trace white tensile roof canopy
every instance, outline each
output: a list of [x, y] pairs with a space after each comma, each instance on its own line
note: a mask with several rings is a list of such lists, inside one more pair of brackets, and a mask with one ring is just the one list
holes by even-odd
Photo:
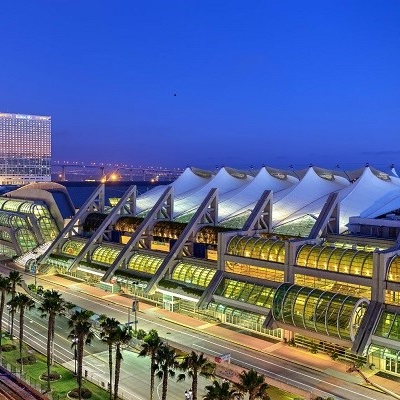
[[[339, 170], [333, 171], [311, 166], [306, 170], [295, 173], [267, 167], [262, 168], [256, 173], [223, 167], [217, 173], [194, 168], [187, 168], [171, 185], [174, 189], [174, 219], [183, 222], [188, 222], [209, 191], [214, 188], [218, 188], [218, 220], [220, 224], [240, 229], [245, 220], [257, 203], [263, 192], [270, 189], [273, 193], [273, 209], [272, 214], [273, 228], [294, 224], [306, 217], [316, 220], [330, 193], [339, 192], [340, 206], [340, 229], [344, 232], [350, 216], [363, 216], [374, 217], [400, 209], [400, 178], [393, 173], [388, 174], [368, 166], [362, 169], [345, 173]], [[156, 202], [166, 186], [158, 186], [137, 198], [138, 215], [144, 215]]]

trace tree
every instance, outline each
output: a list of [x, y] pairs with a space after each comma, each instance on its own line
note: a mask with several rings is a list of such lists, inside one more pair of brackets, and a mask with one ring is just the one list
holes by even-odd
[[[204, 352], [198, 355], [195, 351], [191, 351], [191, 353], [187, 354], [184, 358], [182, 362], [179, 366], [179, 368], [187, 373], [192, 380], [192, 386], [193, 400], [197, 400], [198, 384], [198, 379], [199, 375], [206, 378], [210, 378], [214, 376], [215, 364], [209, 361], [204, 355]], [[178, 377], [178, 381], [184, 380], [186, 376], [185, 374], [180, 374]]]
[[114, 394], [114, 400], [118, 400], [118, 392], [120, 373], [121, 366], [121, 362], [123, 359], [121, 350], [121, 346], [129, 343], [131, 336], [130, 332], [129, 327], [125, 326], [122, 328], [118, 327], [116, 335], [116, 350], [115, 371]]
[[229, 400], [233, 399], [240, 398], [240, 393], [236, 389], [232, 389], [229, 382], [223, 381], [221, 385], [217, 380], [214, 380], [212, 385], [205, 386], [207, 393], [203, 396], [203, 400]]
[[139, 354], [140, 358], [141, 357], [149, 356], [151, 360], [150, 375], [151, 375], [150, 380], [150, 400], [153, 400], [154, 386], [154, 379], [156, 371], [156, 356], [158, 349], [162, 346], [163, 342], [159, 336], [157, 330], [151, 329], [145, 337], [142, 345], [142, 349]]
[[50, 368], [53, 363], [53, 351], [54, 343], [55, 321], [57, 315], [64, 315], [66, 310], [65, 305], [65, 301], [62, 299], [61, 294], [54, 290], [46, 290], [43, 295], [43, 299], [42, 303], [39, 307], [39, 311], [41, 312], [41, 317], [44, 318], [48, 316], [48, 326], [47, 357], [47, 391], [51, 391], [50, 382]]
[[4, 307], [6, 298], [6, 294], [10, 292], [11, 290], [11, 284], [9, 278], [0, 275], [0, 291], [1, 295], [0, 304], [0, 362], [2, 358], [2, 335]]
[[102, 340], [107, 343], [108, 347], [109, 372], [109, 379], [110, 383], [109, 388], [109, 399], [112, 400], [112, 385], [113, 369], [112, 346], [116, 343], [119, 326], [120, 322], [114, 318], [110, 318], [102, 315], [100, 318], [100, 336]]
[[[22, 275], [17, 271], [12, 270], [14, 271], [10, 271], [9, 275], [9, 279], [11, 284], [11, 300], [14, 300], [14, 298], [16, 294], [16, 287], [17, 285], [21, 285], [23, 281]], [[14, 317], [15, 310], [14, 312], [11, 308], [11, 321], [10, 334], [11, 340], [13, 337]]]
[[242, 371], [239, 375], [239, 382], [235, 386], [240, 393], [244, 395], [245, 393], [249, 393], [249, 400], [254, 400], [258, 399], [263, 400], [269, 400], [270, 398], [266, 392], [269, 384], [265, 383], [265, 379], [264, 375], [259, 374], [255, 369], [251, 369], [248, 371]]
[[74, 340], [74, 345], [77, 349], [77, 374], [78, 392], [78, 396], [79, 400], [83, 399], [82, 398], [82, 372], [83, 360], [84, 344], [90, 344], [94, 336], [92, 329], [92, 324], [89, 318], [94, 314], [87, 310], [76, 310], [72, 315], [68, 323], [70, 328], [72, 328], [68, 338]]
[[24, 326], [24, 314], [26, 309], [29, 310], [35, 307], [35, 303], [29, 296], [24, 293], [17, 293], [14, 298], [7, 303], [11, 306], [11, 310], [14, 314], [18, 310], [20, 315], [19, 338], [19, 342], [20, 364], [20, 372], [22, 375], [23, 369], [22, 346], [23, 342]]
[[137, 331], [133, 331], [132, 336], [139, 340], [144, 340], [145, 336], [146, 338], [147, 332], [142, 329], [138, 329]]
[[166, 344], [162, 344], [157, 351], [156, 356], [156, 374], [159, 379], [162, 380], [162, 400], [167, 400], [168, 380], [169, 377], [173, 378], [175, 375], [175, 371], [179, 366], [176, 353], [174, 349]]

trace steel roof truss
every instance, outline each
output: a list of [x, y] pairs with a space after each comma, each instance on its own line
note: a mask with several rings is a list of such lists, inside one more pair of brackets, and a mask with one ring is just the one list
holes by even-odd
[[141, 223], [132, 235], [127, 244], [126, 244], [113, 263], [108, 269], [104, 275], [102, 281], [108, 282], [121, 265], [126, 264], [140, 245], [144, 248], [146, 247], [144, 236], [148, 236], [151, 234], [151, 230], [156, 222], [160, 220], [172, 220], [173, 216], [173, 187], [169, 185], [143, 221]]
[[80, 252], [75, 258], [73, 262], [69, 267], [69, 271], [76, 271], [77, 268], [80, 262], [84, 258], [86, 254], [90, 254], [96, 245], [100, 243], [104, 240], [109, 241], [109, 237], [107, 233], [105, 233], [106, 229], [113, 225], [120, 217], [120, 211], [122, 211], [125, 204], [129, 200], [133, 197], [135, 198], [136, 186], [132, 184], [128, 189], [121, 198], [116, 205], [103, 221], [99, 227], [87, 242]]

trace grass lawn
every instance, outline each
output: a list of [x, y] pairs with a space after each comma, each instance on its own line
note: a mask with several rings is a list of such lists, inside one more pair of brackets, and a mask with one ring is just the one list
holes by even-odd
[[[31, 386], [40, 385], [43, 391], [47, 386], [47, 382], [39, 378], [42, 374], [47, 372], [46, 357], [43, 355], [33, 350], [25, 344], [23, 346], [23, 357], [29, 354], [35, 356], [36, 360], [34, 364], [23, 366], [23, 371], [26, 377], [26, 381], [30, 382]], [[51, 382], [51, 388], [54, 395], [54, 399], [62, 400], [67, 399], [67, 393], [71, 390], [77, 387], [76, 379], [71, 371], [55, 363], [51, 368], [51, 372], [56, 372], [61, 375], [61, 379], [57, 381]], [[15, 339], [13, 344], [16, 346], [16, 349], [8, 352], [2, 352], [3, 365], [7, 366], [9, 363], [12, 367], [12, 371], [19, 373], [20, 369], [20, 364], [15, 360], [19, 359], [19, 341]], [[103, 400], [108, 398], [108, 392], [84, 379], [83, 386], [88, 389], [93, 393], [91, 399], [96, 400]], [[3, 345], [11, 343], [11, 340], [3, 338], [2, 343]]]
[[271, 399], [272, 400], [294, 400], [301, 399], [300, 397], [294, 394], [287, 392], [275, 387], [271, 386], [270, 386], [267, 392]]

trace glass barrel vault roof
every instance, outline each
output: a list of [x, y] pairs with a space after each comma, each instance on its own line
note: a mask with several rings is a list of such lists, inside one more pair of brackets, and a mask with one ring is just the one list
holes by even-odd
[[334, 246], [323, 246], [319, 245], [305, 244], [300, 249], [297, 255], [296, 260], [296, 265], [312, 268], [320, 269], [347, 274], [356, 275], [366, 277], [372, 277], [373, 261], [373, 253], [361, 250], [357, 250], [333, 247]]
[[357, 331], [369, 302], [368, 300], [312, 288], [295, 285], [288, 283], [284, 283], [277, 288], [273, 300], [272, 311], [275, 320], [291, 325], [346, 340], [354, 340]]
[[172, 273], [172, 279], [178, 281], [202, 287], [207, 287], [215, 274], [217, 270], [205, 267], [204, 267], [186, 262], [179, 262], [174, 269]]
[[224, 278], [215, 293], [217, 295], [234, 300], [235, 300], [262, 307], [272, 308], [272, 299], [275, 292], [275, 288], [259, 285], [253, 283]]
[[256, 237], [252, 237], [237, 235], [232, 238], [228, 243], [227, 252], [229, 254], [245, 257], [270, 261], [274, 262], [283, 263], [285, 258], [285, 245], [283, 241], [279, 240]]

